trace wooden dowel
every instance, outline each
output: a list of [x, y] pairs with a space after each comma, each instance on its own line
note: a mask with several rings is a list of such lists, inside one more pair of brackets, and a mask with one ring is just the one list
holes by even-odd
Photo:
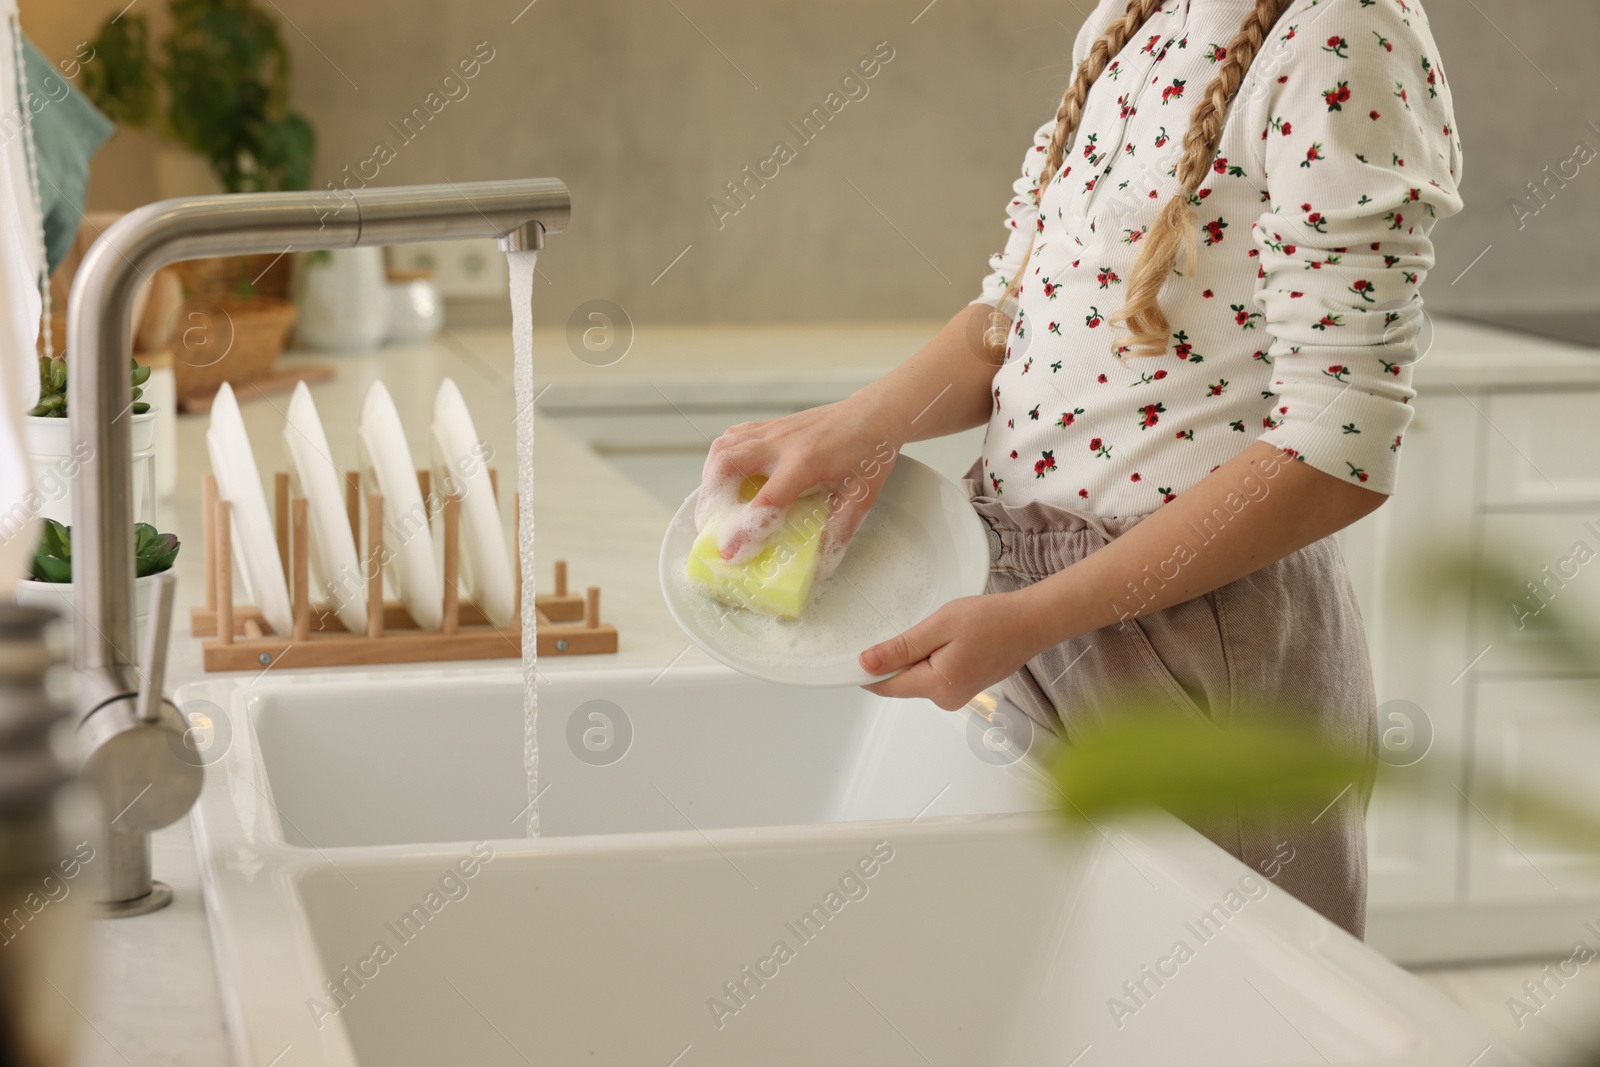
[[586, 591], [584, 618], [584, 627], [591, 629], [597, 628], [600, 624], [600, 612], [599, 608], [600, 588], [595, 586], [589, 586]]
[[259, 622], [255, 617], [247, 617], [243, 623], [243, 629], [247, 638], [254, 640], [261, 639], [264, 635]]
[[345, 474], [345, 490], [347, 515], [352, 535], [359, 545], [360, 531], [360, 476], [357, 470], [347, 470]]
[[275, 530], [280, 558], [281, 573], [288, 577], [290, 570], [290, 520], [289, 475], [284, 472], [276, 472], [274, 479], [274, 508]]
[[217, 589], [215, 539], [216, 535], [216, 508], [218, 496], [215, 475], [207, 473], [202, 480], [202, 559], [204, 575], [205, 606], [214, 613], [217, 606]]
[[426, 469], [418, 469], [417, 474], [418, 482], [426, 519], [431, 522], [433, 515], [432, 499], [430, 494], [431, 484], [431, 473]]
[[566, 560], [556, 560], [554, 566], [555, 595], [559, 597], [568, 595], [568, 566]]
[[443, 553], [444, 583], [442, 633], [454, 634], [458, 631], [459, 615], [459, 591], [458, 587], [460, 544], [460, 497], [455, 493], [445, 498], [443, 509], [444, 538]]
[[382, 561], [383, 502], [380, 495], [368, 496], [367, 533], [367, 600], [368, 622], [367, 633], [370, 638], [381, 638], [384, 631], [384, 607]]
[[487, 472], [491, 487], [491, 491], [498, 508], [499, 501], [498, 486], [498, 473], [496, 468], [489, 468]]
[[306, 499], [298, 497], [292, 501], [292, 552], [293, 640], [304, 641], [309, 640], [310, 632], [309, 553], [308, 504]]
[[231, 503], [219, 500], [215, 504], [216, 519], [215, 528], [215, 565], [217, 637], [221, 645], [233, 644], [234, 634], [232, 557], [231, 552]]

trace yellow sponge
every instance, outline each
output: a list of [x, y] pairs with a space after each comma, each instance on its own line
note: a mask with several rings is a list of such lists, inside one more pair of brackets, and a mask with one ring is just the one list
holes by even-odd
[[[760, 613], [789, 618], [798, 617], [808, 603], [818, 567], [820, 531], [828, 514], [823, 496], [813, 495], [797, 500], [788, 510], [779, 533], [757, 555], [742, 563], [732, 563], [722, 559], [718, 545], [718, 518], [709, 520], [692, 547], [687, 564], [688, 580], [702, 587], [722, 601]], [[740, 487], [740, 501], [749, 502], [767, 479], [758, 475], [747, 477]]]

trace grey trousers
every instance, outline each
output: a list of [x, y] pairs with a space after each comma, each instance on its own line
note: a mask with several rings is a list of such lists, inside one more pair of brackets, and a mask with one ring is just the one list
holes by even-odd
[[[1174, 713], [1222, 725], [1265, 705], [1303, 716], [1332, 744], [1372, 753], [1368, 773], [1315, 815], [1301, 811], [1255, 810], [1194, 827], [1231, 854], [1360, 939], [1364, 935], [1367, 874], [1365, 815], [1376, 772], [1377, 730], [1373, 679], [1360, 611], [1337, 543], [1332, 535], [1203, 596], [1088, 633], [1045, 651], [1005, 681], [1004, 694], [1038, 722], [1070, 743], [1131, 691], [1149, 694]], [[989, 593], [1017, 590], [1069, 566], [1135, 525], [1140, 518], [1114, 520], [1037, 502], [1015, 507], [985, 494], [977, 465], [965, 480], [973, 505], [992, 530]]]

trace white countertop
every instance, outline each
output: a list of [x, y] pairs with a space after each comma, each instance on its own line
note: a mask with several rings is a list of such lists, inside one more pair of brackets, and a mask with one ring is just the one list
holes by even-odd
[[[563, 331], [537, 331], [536, 352], [541, 409], [568, 411], [644, 408], [689, 411], [762, 404], [805, 405], [835, 400], [878, 376], [934, 334], [938, 323], [828, 326], [652, 326], [638, 333], [624, 359], [607, 366], [589, 365], [572, 355]], [[190, 831], [187, 819], [155, 836], [154, 874], [174, 887], [175, 903], [154, 915], [92, 924], [92, 978], [78, 1005], [85, 1023], [78, 1062], [95, 1067], [214, 1067], [229, 1060]], [[619, 654], [546, 660], [543, 670], [595, 670], [622, 665], [670, 668], [709, 661], [680, 634], [661, 601], [656, 575], [658, 542], [669, 516], [661, 503], [547, 419], [537, 430], [535, 474], [540, 586], [548, 589], [549, 560], [568, 559], [573, 587], [602, 586], [602, 616], [620, 629]], [[286, 357], [285, 370], [302, 361], [332, 364], [338, 374], [312, 388], [337, 462], [354, 465], [356, 412], [370, 381], [384, 379], [401, 413], [416, 461], [426, 461], [425, 438], [435, 388], [444, 376], [456, 380], [501, 471], [507, 531], [515, 466], [510, 336], [507, 330], [455, 331], [428, 345]], [[1438, 322], [1434, 348], [1416, 369], [1419, 392], [1600, 385], [1600, 352], [1447, 320]], [[177, 436], [181, 488], [161, 505], [161, 525], [186, 540], [178, 569], [181, 606], [196, 603], [202, 590], [198, 483], [206, 470], [203, 415], [180, 418]], [[288, 462], [281, 432], [287, 396], [246, 402], [242, 408], [263, 477]], [[174, 686], [201, 675], [198, 642], [188, 636], [186, 609], [176, 619], [169, 678]]]

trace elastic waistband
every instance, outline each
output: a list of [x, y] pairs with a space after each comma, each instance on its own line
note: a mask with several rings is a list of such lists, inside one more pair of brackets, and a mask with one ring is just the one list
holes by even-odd
[[1111, 518], [1039, 501], [1015, 506], [984, 494], [980, 459], [964, 478], [964, 484], [974, 508], [989, 527], [991, 565], [1041, 577], [1055, 573], [1119, 536], [1142, 520], [1145, 516]]

